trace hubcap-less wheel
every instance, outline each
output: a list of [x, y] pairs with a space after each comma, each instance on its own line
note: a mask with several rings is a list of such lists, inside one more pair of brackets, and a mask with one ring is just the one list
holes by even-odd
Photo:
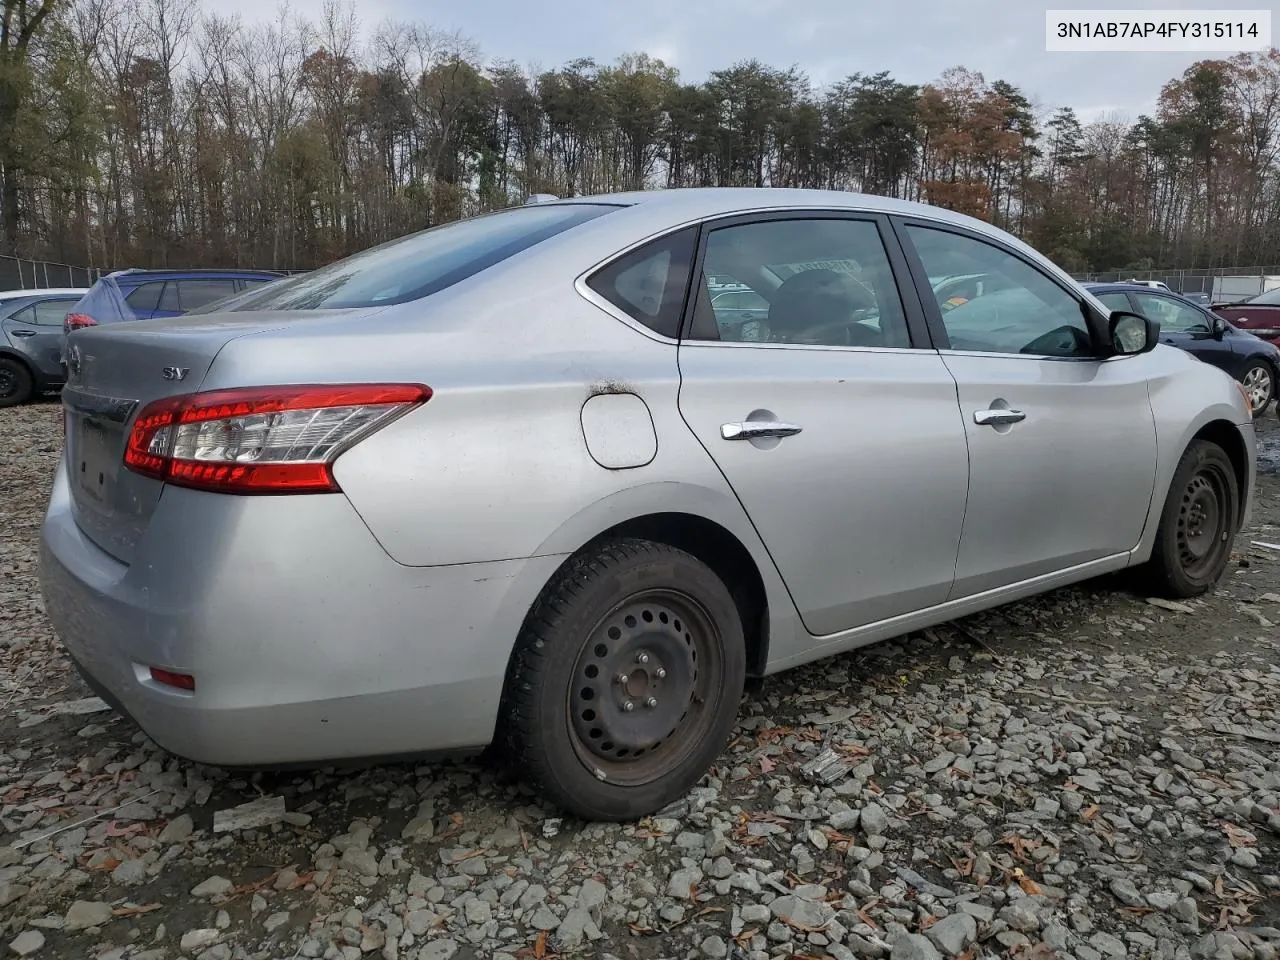
[[706, 708], [709, 676], [719, 669], [715, 626], [697, 601], [676, 591], [654, 590], [631, 597], [600, 621], [592, 632], [575, 665], [574, 682], [568, 698], [575, 754], [602, 780], [628, 786], [644, 784], [667, 774], [706, 734], [711, 714]]
[[1230, 533], [1224, 526], [1224, 505], [1229, 499], [1225, 484], [1231, 482], [1215, 467], [1211, 465], [1193, 475], [1182, 494], [1176, 530], [1176, 543], [1179, 562], [1184, 573], [1191, 578], [1202, 578], [1220, 562], [1222, 550], [1229, 549]]
[[27, 402], [33, 394], [33, 384], [31, 375], [19, 362], [6, 357], [0, 357], [0, 407], [12, 407]]
[[1246, 372], [1243, 378], [1242, 383], [1248, 394], [1252, 411], [1256, 414], [1261, 413], [1272, 397], [1273, 385], [1272, 376], [1270, 370], [1263, 366], [1255, 366]]

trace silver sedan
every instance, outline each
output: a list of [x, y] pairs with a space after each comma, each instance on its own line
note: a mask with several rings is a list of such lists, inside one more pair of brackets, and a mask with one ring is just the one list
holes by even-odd
[[[690, 789], [714, 762], [735, 722], [744, 681], [1121, 568], [1139, 568], [1153, 589], [1178, 598], [1204, 593], [1220, 578], [1247, 513], [1254, 476], [1254, 433], [1246, 397], [1226, 374], [1158, 341], [1152, 321], [1106, 308], [1043, 257], [993, 226], [929, 206], [845, 193], [718, 189], [637, 193], [537, 203], [420, 232], [240, 298], [211, 314], [78, 331], [69, 337], [65, 448], [43, 529], [42, 576], [48, 614], [89, 683], [169, 751], [206, 763], [252, 767], [477, 749], [495, 740], [550, 800], [587, 819], [627, 819], [653, 812]], [[738, 283], [769, 305], [751, 324], [718, 315], [706, 277]], [[936, 296], [929, 277], [964, 275], [994, 279], [972, 296]]]

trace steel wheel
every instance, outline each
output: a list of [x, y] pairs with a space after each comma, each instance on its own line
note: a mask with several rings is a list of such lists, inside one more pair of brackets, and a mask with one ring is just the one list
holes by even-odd
[[634, 786], [651, 782], [676, 766], [706, 734], [709, 675], [721, 670], [717, 627], [696, 599], [675, 590], [655, 590], [634, 596], [604, 617], [592, 632], [573, 669], [576, 680], [566, 699], [575, 752], [585, 765], [610, 782]]
[[34, 386], [31, 374], [20, 362], [6, 357], [0, 357], [0, 407], [8, 407], [20, 405], [30, 399]]
[[1247, 370], [1241, 379], [1242, 384], [1247, 392], [1252, 410], [1255, 415], [1262, 413], [1273, 397], [1274, 385], [1274, 378], [1271, 370], [1265, 363], [1258, 363]]
[[746, 647], [741, 615], [733, 594], [719, 575], [698, 558], [669, 544], [633, 537], [595, 543], [567, 562], [547, 584], [528, 615], [509, 664], [500, 725], [508, 759], [516, 763], [547, 798], [562, 809], [587, 820], [631, 820], [651, 814], [684, 795], [717, 759], [736, 720], [746, 673]]

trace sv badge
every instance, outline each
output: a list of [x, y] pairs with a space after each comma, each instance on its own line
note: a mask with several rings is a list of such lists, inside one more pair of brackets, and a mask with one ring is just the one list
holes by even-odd
[[165, 366], [162, 371], [163, 379], [171, 381], [180, 381], [184, 379], [189, 372], [189, 368], [173, 366]]

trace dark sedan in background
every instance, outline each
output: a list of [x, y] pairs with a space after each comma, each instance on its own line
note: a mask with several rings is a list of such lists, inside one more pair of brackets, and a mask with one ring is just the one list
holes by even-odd
[[1261, 414], [1276, 395], [1276, 385], [1280, 377], [1280, 347], [1235, 326], [1213, 311], [1172, 292], [1126, 283], [1085, 283], [1084, 287], [1111, 309], [1136, 312], [1160, 323], [1160, 342], [1176, 346], [1225, 371], [1246, 387], [1255, 417]]

